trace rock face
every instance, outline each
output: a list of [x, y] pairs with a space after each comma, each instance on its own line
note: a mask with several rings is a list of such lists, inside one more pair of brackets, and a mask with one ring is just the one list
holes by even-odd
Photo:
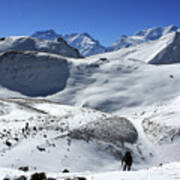
[[78, 139], [83, 139], [87, 141], [88, 141], [92, 139], [101, 140], [108, 143], [117, 144], [123, 144], [124, 142], [135, 143], [138, 137], [138, 134], [135, 128], [131, 122], [125, 118], [112, 117], [104, 120], [98, 120], [90, 123], [78, 129], [74, 130], [70, 133], [70, 137]]
[[24, 51], [26, 50], [31, 51], [48, 52], [62, 55], [63, 56], [78, 58], [81, 57], [77, 49], [71, 47], [61, 38], [56, 39], [53, 41], [46, 40], [29, 37], [23, 36], [19, 36], [21, 37], [10, 37], [4, 38], [0, 40], [0, 52], [4, 52], [13, 50]]
[[46, 174], [43, 172], [39, 173], [36, 173], [32, 174], [30, 180], [47, 180]]
[[69, 71], [68, 64], [65, 58], [61, 56], [54, 55], [47, 53], [41, 53], [26, 51], [22, 52], [14, 51], [10, 51], [0, 55], [0, 85], [12, 90], [20, 92], [25, 95], [32, 96], [46, 96], [57, 92], [63, 90], [66, 85], [66, 82], [69, 76]]
[[165, 48], [154, 57], [149, 63], [154, 64], [166, 64], [179, 63], [180, 61], [180, 32], [175, 32], [174, 35], [174, 37], [171, 43]]

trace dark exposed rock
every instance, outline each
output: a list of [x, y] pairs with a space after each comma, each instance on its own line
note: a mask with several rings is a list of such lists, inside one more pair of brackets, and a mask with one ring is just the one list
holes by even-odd
[[68, 173], [71, 172], [67, 169], [65, 169], [61, 172], [66, 173]]
[[27, 166], [23, 166], [25, 167], [19, 167], [19, 170], [26, 172], [29, 171], [29, 167]]
[[41, 147], [37, 146], [37, 149], [42, 152], [42, 151], [46, 151], [46, 149]]
[[15, 137], [14, 140], [18, 142], [19, 140], [19, 138]]
[[0, 40], [0, 41], [4, 41], [6, 38], [5, 37], [1, 37]]
[[101, 61], [107, 61], [107, 58], [100, 58]]
[[27, 178], [26, 177], [22, 175], [22, 176], [19, 177], [14, 179], [15, 180], [27, 180]]
[[77, 177], [77, 180], [86, 180], [86, 178], [84, 177]]
[[33, 126], [33, 130], [36, 131], [37, 131], [37, 130], [36, 126]]
[[12, 143], [7, 140], [5, 143], [8, 147], [11, 147], [12, 145]]
[[84, 177], [73, 177], [71, 178], [67, 178], [64, 180], [88, 180]]
[[43, 172], [39, 173], [36, 173], [32, 174], [30, 180], [46, 180], [47, 178], [45, 173]]

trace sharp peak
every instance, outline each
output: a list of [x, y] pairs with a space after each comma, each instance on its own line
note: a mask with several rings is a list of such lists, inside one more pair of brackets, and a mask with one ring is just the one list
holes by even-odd
[[93, 39], [90, 34], [89, 34], [86, 32], [80, 33], [76, 32], [78, 33], [73, 33], [65, 34], [65, 36], [68, 35], [66, 36], [70, 36], [81, 35], [86, 36], [92, 39]]
[[56, 34], [58, 33], [54, 30], [52, 29], [48, 29], [46, 30], [40, 30], [35, 32], [38, 33], [47, 33]]

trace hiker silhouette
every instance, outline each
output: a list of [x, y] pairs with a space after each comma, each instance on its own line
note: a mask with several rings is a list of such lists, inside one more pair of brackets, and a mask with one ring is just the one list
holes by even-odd
[[121, 163], [123, 167], [123, 171], [127, 171], [126, 170], [130, 171], [131, 169], [132, 164], [133, 160], [130, 152], [128, 150], [122, 158], [122, 159]]

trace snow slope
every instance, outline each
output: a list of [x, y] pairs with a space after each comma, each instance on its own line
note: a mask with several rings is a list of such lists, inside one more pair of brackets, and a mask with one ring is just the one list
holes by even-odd
[[[91, 140], [87, 141], [81, 138], [77, 139], [73, 134], [71, 137], [71, 133], [81, 127], [87, 125], [88, 129], [88, 123], [92, 123], [97, 121], [101, 123], [98, 127], [105, 131], [103, 122], [108, 120], [111, 116], [111, 125], [117, 125], [117, 121], [113, 122], [113, 116], [108, 114], [85, 108], [71, 107], [39, 99], [35, 100], [25, 98], [27, 99], [0, 99], [0, 105], [1, 109], [0, 113], [0, 168], [8, 168], [17, 169], [23, 166], [29, 166], [30, 171], [39, 170], [37, 171], [59, 172], [66, 168], [67, 168], [72, 172], [95, 171], [101, 171], [115, 169], [119, 169], [119, 160], [127, 147], [129, 149], [135, 148], [135, 142], [129, 141], [125, 136], [124, 140], [118, 139], [124, 149], [116, 147], [116, 143], [112, 141], [113, 142], [107, 140], [116, 136], [123, 136], [122, 128], [128, 132], [133, 133], [134, 130], [135, 141], [137, 139], [137, 133], [132, 124], [125, 118], [118, 123], [118, 127], [108, 136], [99, 135], [99, 137], [94, 136]], [[29, 123], [28, 129], [23, 131], [27, 122]], [[96, 130], [96, 126], [91, 126], [91, 130]], [[136, 158], [139, 159], [137, 152]], [[12, 144], [8, 146], [7, 142]], [[82, 134], [87, 135], [84, 131]], [[131, 139], [134, 137], [131, 134]]]
[[[56, 178], [54, 179], [60, 180], [69, 179], [67, 178], [73, 179], [76, 177], [84, 177], [89, 180], [112, 180], [110, 179], [117, 180], [145, 180], [143, 179], [152, 180], [176, 180], [180, 178], [180, 173], [179, 175], [180, 168], [180, 164], [178, 163], [173, 163], [165, 165], [161, 167], [154, 167], [150, 169], [143, 169], [145, 170], [127, 172], [115, 171], [99, 173], [92, 173], [88, 172], [80, 173], [70, 173], [66, 174], [60, 173], [46, 173], [47, 177]], [[11, 178], [17, 178], [23, 175], [26, 177], [30, 177], [35, 171], [30, 172], [26, 173], [15, 170], [5, 168], [1, 168], [0, 171], [0, 178], [6, 178], [4, 177]]]
[[61, 38], [59, 38], [53, 41], [51, 41], [40, 39], [24, 36], [11, 36], [13, 37], [1, 38], [0, 41], [0, 52], [4, 52], [12, 50], [24, 51], [26, 50], [33, 51], [48, 52], [58, 54], [65, 56], [77, 58], [80, 58], [80, 56], [79, 52], [75, 49], [71, 47]]
[[140, 31], [135, 34], [136, 35], [130, 36], [122, 35], [120, 39], [111, 46], [107, 48], [107, 51], [114, 51], [118, 50], [122, 48], [125, 48], [133, 46], [146, 42], [159, 39], [163, 37], [163, 36], [168, 34], [172, 32], [178, 32], [179, 30], [179, 28], [175, 26], [171, 25], [172, 26], [160, 27], [156, 28], [152, 28], [145, 30]]
[[[136, 170], [148, 168], [152, 166], [157, 166], [161, 163], [168, 163], [180, 160], [179, 155], [179, 146], [180, 140], [178, 136], [171, 141], [164, 141], [164, 143], [157, 144], [156, 137], [162, 137], [164, 132], [168, 138], [168, 132], [163, 130], [169, 127], [176, 129], [180, 128], [180, 124], [178, 120], [179, 111], [177, 107], [180, 102], [180, 98], [168, 105], [160, 106], [155, 109], [151, 108], [146, 112], [126, 116], [131, 120], [132, 124], [124, 117], [119, 119], [109, 114], [85, 108], [73, 107], [50, 102], [43, 99], [31, 99], [25, 98], [17, 99], [13, 99], [0, 99], [0, 163], [0, 168], [3, 172], [0, 176], [8, 175], [8, 171], [12, 174], [26, 174], [18, 171], [19, 167], [29, 166], [29, 172], [25, 175], [38, 171], [45, 171], [46, 173], [55, 175], [60, 177], [65, 175], [59, 174], [63, 169], [67, 168], [72, 172], [76, 172], [76, 175], [86, 174], [88, 172], [88, 177], [92, 175], [99, 179], [99, 175], [94, 173], [100, 172], [103, 176], [103, 172], [114, 171], [109, 173], [109, 176], [117, 171], [121, 171], [120, 159], [127, 149], [131, 151], [133, 156], [134, 161], [132, 169], [137, 172], [127, 173], [118, 173], [120, 177], [127, 175], [130, 179], [134, 174], [144, 177], [144, 173], [154, 174], [154, 177], [166, 177], [168, 174], [168, 169], [175, 167], [174, 164], [163, 167], [164, 174], [158, 172], [161, 168], [156, 168], [149, 171], [145, 170], [138, 171]], [[154, 139], [149, 138], [151, 134], [140, 124], [149, 117], [152, 122], [161, 124], [162, 131], [155, 131], [159, 128], [154, 127], [153, 134], [158, 133]], [[177, 110], [173, 113], [177, 120], [171, 121], [172, 117], [172, 110], [175, 105]], [[29, 125], [28, 130], [22, 131], [28, 121]], [[11, 146], [6, 144], [11, 142]], [[180, 166], [176, 162], [177, 168]], [[173, 152], [172, 156], [169, 152]], [[77, 136], [77, 130], [79, 133]], [[66, 176], [72, 176], [71, 174]], [[161, 118], [163, 116], [166, 118]], [[136, 132], [138, 133], [138, 138]]]
[[[71, 66], [70, 73], [71, 75], [67, 82], [66, 87], [63, 91], [48, 97], [47, 98], [54, 101], [61, 102], [66, 104], [75, 105], [94, 108], [102, 111], [114, 113], [119, 112], [135, 111], [134, 108], [142, 107], [160, 103], [163, 102], [168, 101], [180, 95], [179, 90], [180, 85], [179, 82], [179, 64], [173, 65], [159, 66], [149, 65], [144, 63], [140, 61], [133, 60], [119, 59], [110, 59], [110, 58], [105, 61], [100, 60], [99, 57], [94, 57], [93, 56], [94, 60], [90, 59], [86, 61], [81, 60], [74, 62], [73, 66]], [[103, 57], [107, 54], [103, 54], [102, 58]]]
[[97, 58], [119, 59], [129, 59], [138, 60], [146, 63], [159, 64], [168, 64], [180, 62], [179, 59], [179, 55], [180, 43], [179, 39], [180, 35], [178, 32], [171, 32], [173, 33], [169, 33], [166, 35], [157, 40], [151, 41], [135, 46], [127, 48], [123, 48], [117, 51], [101, 54], [94, 57]]

